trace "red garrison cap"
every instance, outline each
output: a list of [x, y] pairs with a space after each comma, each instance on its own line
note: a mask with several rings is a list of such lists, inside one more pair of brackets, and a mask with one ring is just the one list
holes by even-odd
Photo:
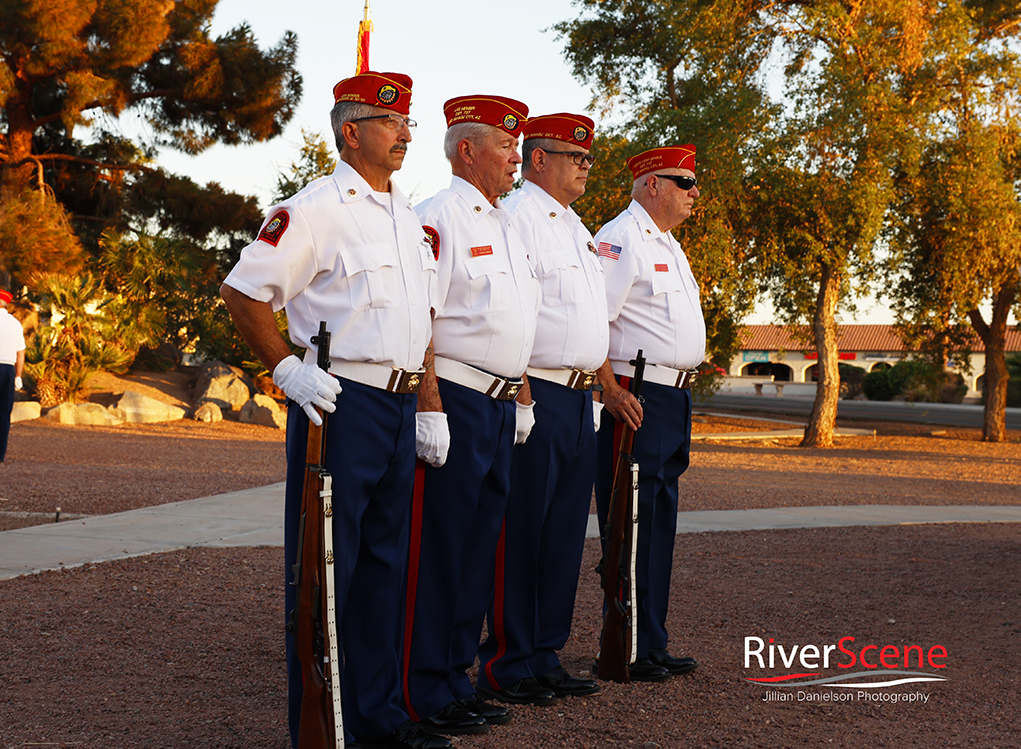
[[0, 301], [5, 303], [9, 303], [12, 301], [13, 297], [11, 293], [4, 290], [0, 290]]
[[594, 134], [594, 122], [590, 118], [580, 115], [565, 113], [557, 113], [528, 119], [522, 129], [523, 138], [527, 140], [531, 138], [547, 138], [567, 142], [587, 149], [591, 147]]
[[696, 147], [690, 143], [685, 145], [662, 147], [649, 150], [632, 157], [627, 161], [627, 165], [632, 172], [635, 180], [645, 174], [662, 169], [679, 168], [695, 172], [695, 159]]
[[406, 75], [392, 72], [380, 73], [370, 71], [340, 81], [333, 89], [335, 104], [344, 101], [355, 102], [390, 109], [406, 116], [410, 111], [412, 79]]
[[477, 122], [490, 125], [501, 129], [515, 137], [519, 135], [528, 113], [528, 106], [518, 101], [500, 96], [482, 95], [470, 95], [453, 98], [447, 101], [443, 109], [448, 127], [463, 122]]

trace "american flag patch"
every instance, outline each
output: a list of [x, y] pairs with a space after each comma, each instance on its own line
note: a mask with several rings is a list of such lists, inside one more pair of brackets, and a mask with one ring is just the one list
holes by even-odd
[[598, 257], [605, 257], [615, 261], [619, 259], [621, 252], [621, 248], [622, 247], [605, 242], [600, 242], [598, 245]]

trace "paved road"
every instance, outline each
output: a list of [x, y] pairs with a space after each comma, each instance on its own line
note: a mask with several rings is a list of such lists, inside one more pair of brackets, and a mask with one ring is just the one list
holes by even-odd
[[[936, 424], [949, 426], [982, 428], [984, 414], [982, 405], [936, 404], [926, 403], [880, 402], [841, 400], [838, 406], [838, 417]], [[795, 415], [805, 418], [811, 412], [813, 398], [801, 396], [784, 396], [725, 393], [718, 393], [707, 403], [696, 404], [696, 409], [752, 411]], [[1007, 408], [1006, 413], [1006, 427], [1021, 430], [1021, 408]]]

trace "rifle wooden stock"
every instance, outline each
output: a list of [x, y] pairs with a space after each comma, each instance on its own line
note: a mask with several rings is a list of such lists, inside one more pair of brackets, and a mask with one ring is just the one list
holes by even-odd
[[[614, 478], [606, 525], [603, 534], [603, 557], [597, 569], [601, 576], [601, 586], [604, 592], [605, 608], [600, 644], [598, 675], [599, 679], [624, 683], [630, 682], [629, 666], [635, 661], [636, 629], [635, 557], [637, 534], [637, 508], [639, 467], [633, 456], [635, 432], [625, 424], [615, 467]], [[631, 391], [639, 401], [645, 360], [640, 349], [637, 356], [631, 363], [636, 366]]]
[[[340, 706], [340, 662], [335, 623], [329, 620], [333, 609], [333, 583], [332, 526], [332, 478], [324, 467], [326, 414], [316, 408], [323, 420], [321, 427], [309, 423], [298, 547], [298, 558], [294, 568], [294, 583], [298, 588], [296, 609], [292, 616], [296, 652], [301, 666], [303, 687], [298, 744], [299, 749], [343, 749], [344, 737]], [[318, 365], [328, 371], [329, 334], [321, 321], [318, 335], [311, 339], [319, 348]]]

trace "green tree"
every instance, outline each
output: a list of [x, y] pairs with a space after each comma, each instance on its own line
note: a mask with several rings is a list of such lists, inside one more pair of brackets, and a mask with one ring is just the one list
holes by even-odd
[[325, 139], [321, 135], [302, 129], [303, 142], [299, 154], [299, 159], [291, 164], [289, 172], [281, 173], [278, 177], [272, 203], [279, 203], [294, 195], [306, 185], [318, 178], [332, 174], [338, 163]]
[[[143, 171], [148, 154], [117, 138], [103, 136], [90, 148], [74, 140], [74, 127], [92, 122], [97, 112], [116, 117], [131, 107], [144, 115], [156, 138], [148, 147], [165, 146], [196, 154], [216, 142], [235, 144], [265, 140], [280, 133], [301, 93], [301, 79], [295, 69], [297, 39], [288, 31], [277, 46], [265, 52], [260, 50], [249, 28], [243, 24], [217, 38], [210, 37], [209, 24], [218, 0], [26, 0], [0, 4], [0, 122], [4, 127], [0, 144], [0, 194], [5, 203], [42, 186], [43, 181], [59, 182], [66, 170], [90, 170], [98, 178], [117, 186], [126, 172]], [[48, 205], [47, 224], [58, 225], [69, 220], [65, 205]], [[67, 233], [65, 246], [53, 249], [61, 257], [76, 256], [75, 240]], [[19, 261], [6, 254], [0, 272], [8, 272]]]
[[34, 278], [34, 289], [50, 313], [50, 323], [39, 328], [26, 352], [26, 371], [42, 406], [50, 406], [66, 400], [73, 403], [87, 397], [89, 379], [98, 371], [124, 372], [131, 363], [134, 355], [121, 344], [135, 336], [132, 322], [117, 318], [110, 313], [110, 307], [117, 299], [104, 289], [102, 280], [89, 274], [78, 276], [54, 274], [46, 274]]
[[[938, 27], [957, 5], [925, 0], [820, 1], [786, 0], [577, 0], [585, 15], [556, 27], [568, 42], [565, 54], [579, 77], [597, 86], [597, 101], [614, 101], [613, 111], [631, 115], [623, 137], [661, 146], [686, 133], [699, 145], [704, 218], [686, 231], [705, 231], [720, 248], [729, 242], [731, 263], [714, 264], [735, 275], [752, 274], [788, 323], [811, 323], [820, 372], [816, 398], [801, 445], [831, 446], [840, 390], [836, 339], [838, 310], [853, 301], [852, 293], [870, 282], [876, 269], [873, 253], [892, 199], [895, 156], [916, 144], [911, 137], [928, 101], [919, 72], [927, 56], [941, 54]], [[769, 102], [770, 75], [782, 80], [783, 108]], [[738, 280], [720, 288], [731, 293], [745, 287]], [[684, 129], [669, 128], [671, 119]]]
[[564, 54], [577, 77], [593, 86], [595, 104], [605, 112], [607, 121], [622, 119], [624, 124], [598, 132], [591, 151], [597, 158], [586, 193], [574, 206], [591, 231], [596, 231], [628, 205], [633, 179], [625, 163], [628, 157], [657, 146], [689, 142], [697, 145], [700, 198], [695, 205], [693, 215], [676, 230], [700, 287], [708, 337], [707, 354], [712, 361], [728, 366], [738, 347], [739, 319], [750, 310], [754, 299], [753, 279], [744, 266], [750, 261], [744, 203], [744, 173], [767, 141], [769, 106], [756, 81], [757, 72], [768, 54], [768, 45], [761, 44], [759, 19], [739, 2], [694, 3], [676, 2], [585, 2], [575, 2], [586, 12], [580, 18], [554, 26], [566, 43]]
[[893, 300], [904, 335], [941, 366], [950, 357], [964, 363], [977, 338], [984, 345], [986, 365], [983, 440], [1002, 441], [1006, 438], [1005, 414], [1009, 377], [1004, 354], [1010, 312], [1021, 313], [1021, 204], [1018, 191], [1021, 184], [1021, 119], [1015, 106], [1021, 93], [1021, 57], [1017, 52], [1021, 31], [1021, 11], [1006, 3], [968, 3], [941, 35], [942, 54], [927, 60], [922, 70], [927, 84], [929, 116], [925, 139], [917, 149], [917, 159], [905, 161], [901, 169], [898, 221], [889, 228]]

